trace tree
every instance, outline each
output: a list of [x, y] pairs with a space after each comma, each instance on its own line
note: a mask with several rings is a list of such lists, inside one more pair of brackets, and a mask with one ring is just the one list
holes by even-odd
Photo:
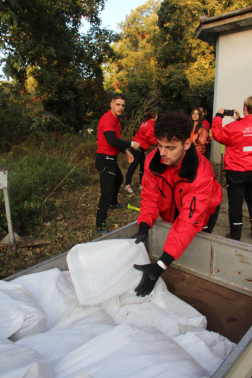
[[[105, 88], [112, 90], [127, 90], [128, 81], [132, 76], [144, 76], [148, 71], [148, 78], [150, 81], [150, 75], [155, 68], [156, 61], [154, 55], [154, 47], [151, 42], [151, 39], [156, 32], [158, 32], [157, 21], [157, 12], [160, 1], [149, 0], [144, 4], [136, 8], [130, 15], [127, 15], [125, 21], [119, 24], [120, 30], [120, 41], [112, 45], [116, 55], [116, 59], [110, 60], [108, 64], [104, 67], [105, 79]], [[152, 83], [152, 78], [149, 85], [150, 87]]]
[[[109, 30], [100, 28], [99, 12], [104, 4], [104, 0], [50, 0], [6, 0], [1, 3], [0, 9], [1, 13], [1, 44], [4, 48], [6, 64], [4, 70], [7, 75], [15, 78], [26, 91], [27, 68], [30, 67], [30, 74], [36, 79], [38, 95], [42, 97], [44, 107], [55, 115], [56, 125], [63, 127], [73, 127], [78, 130], [82, 127], [86, 115], [92, 113], [94, 106], [90, 105], [95, 99], [97, 88], [103, 89], [103, 78], [101, 66], [112, 54], [110, 43], [116, 40], [117, 36]], [[88, 19], [92, 26], [90, 32], [85, 35], [80, 35], [79, 30], [82, 17]], [[103, 92], [101, 98], [105, 97]]]
[[216, 0], [211, 0], [209, 3], [204, 0], [195, 0], [191, 1], [183, 0], [163, 0], [160, 8], [158, 12], [158, 25], [160, 29], [155, 52], [160, 69], [158, 77], [158, 85], [160, 90], [163, 95], [169, 98], [170, 108], [182, 110], [188, 113], [193, 107], [201, 105], [207, 108], [211, 112], [213, 100], [213, 95], [215, 68], [215, 47], [211, 46], [206, 43], [196, 39], [196, 29], [199, 24], [200, 15], [213, 16], [247, 6], [248, 2], [231, 0], [223, 2]]
[[[157, 67], [157, 62], [154, 53], [154, 46], [152, 42], [155, 35], [159, 30], [157, 23], [157, 11], [161, 1], [148, 0], [143, 5], [139, 6], [128, 15], [126, 17], [125, 21], [119, 24], [120, 30], [120, 40], [112, 45], [115, 55], [103, 68], [105, 83], [105, 89], [110, 92], [119, 91], [125, 95], [126, 99], [126, 110], [125, 114], [127, 121], [133, 124], [133, 128], [138, 127], [143, 118], [148, 107], [157, 107], [159, 98], [157, 91], [156, 92], [155, 78]], [[134, 117], [137, 122], [132, 122]]]

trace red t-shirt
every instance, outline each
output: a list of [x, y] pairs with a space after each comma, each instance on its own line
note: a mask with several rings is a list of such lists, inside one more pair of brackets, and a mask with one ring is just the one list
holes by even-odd
[[116, 156], [120, 152], [120, 148], [111, 146], [108, 143], [104, 134], [104, 132], [109, 131], [114, 131], [115, 133], [115, 137], [120, 139], [121, 137], [121, 132], [120, 120], [116, 118], [110, 110], [102, 116], [100, 120], [98, 125], [97, 138], [97, 147], [98, 145], [97, 153], [102, 154], [106, 154]]

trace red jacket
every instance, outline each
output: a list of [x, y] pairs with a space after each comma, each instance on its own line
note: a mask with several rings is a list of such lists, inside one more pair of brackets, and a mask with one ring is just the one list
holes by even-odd
[[111, 146], [107, 141], [106, 136], [105, 138], [104, 132], [109, 131], [114, 131], [115, 133], [115, 137], [120, 139], [121, 137], [121, 131], [120, 120], [115, 117], [113, 113], [110, 110], [102, 116], [98, 124], [97, 137], [97, 147], [98, 145], [97, 153], [102, 154], [106, 154], [116, 156], [120, 152], [120, 148]]
[[[205, 118], [202, 122], [202, 123], [205, 127], [209, 134], [210, 131], [210, 124]], [[211, 139], [210, 136], [211, 135], [208, 135], [207, 139], [207, 143], [209, 143]]]
[[142, 123], [139, 128], [137, 132], [132, 140], [137, 142], [140, 143], [141, 148], [145, 149], [143, 150], [145, 151], [149, 149], [151, 145], [157, 145], [157, 140], [155, 136], [154, 135], [154, 127], [155, 123], [152, 118], [146, 121], [148, 122], [146, 122]]
[[246, 116], [239, 121], [235, 121], [228, 124], [222, 127], [222, 117], [218, 116], [214, 117], [212, 124], [212, 134], [214, 139], [220, 143], [226, 146], [224, 161], [225, 169], [235, 171], [252, 171], [252, 114], [247, 116]]
[[210, 128], [210, 124], [205, 118], [202, 122], [202, 123], [205, 127], [208, 132], [209, 132]]
[[193, 143], [184, 156], [181, 166], [175, 170], [173, 167], [162, 164], [160, 154], [158, 148], [153, 151], [147, 156], [145, 164], [145, 169], [142, 183], [143, 187], [141, 194], [142, 199], [141, 202], [140, 215], [138, 218], [138, 226], [142, 221], [152, 227], [159, 214], [165, 222], [174, 222], [162, 250], [175, 258], [173, 259], [178, 259], [193, 239], [198, 232], [202, 231], [207, 224], [210, 217], [215, 211], [222, 200], [222, 188], [216, 180], [211, 164], [202, 154], [197, 151]]

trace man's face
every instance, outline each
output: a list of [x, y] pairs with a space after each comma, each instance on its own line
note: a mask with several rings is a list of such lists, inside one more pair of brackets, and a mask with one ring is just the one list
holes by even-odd
[[191, 140], [187, 139], [183, 145], [181, 140], [173, 139], [169, 141], [168, 142], [167, 137], [166, 137], [162, 139], [157, 139], [159, 151], [162, 158], [164, 164], [168, 166], [172, 166], [175, 168], [179, 165], [182, 160], [184, 156], [186, 151], [190, 148], [191, 144]]
[[113, 113], [116, 118], [119, 118], [122, 114], [124, 110], [125, 106], [125, 100], [119, 99], [114, 99], [116, 100], [112, 100], [110, 104], [111, 108], [111, 112]]

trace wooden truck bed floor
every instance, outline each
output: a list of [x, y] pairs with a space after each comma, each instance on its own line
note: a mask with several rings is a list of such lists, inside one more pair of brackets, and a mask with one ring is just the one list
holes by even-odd
[[170, 267], [162, 276], [167, 286], [169, 291], [192, 306], [207, 318], [207, 329], [210, 331], [217, 332], [226, 337], [233, 342], [238, 343], [251, 326], [252, 316], [252, 298], [248, 296], [208, 281], [186, 273]]

